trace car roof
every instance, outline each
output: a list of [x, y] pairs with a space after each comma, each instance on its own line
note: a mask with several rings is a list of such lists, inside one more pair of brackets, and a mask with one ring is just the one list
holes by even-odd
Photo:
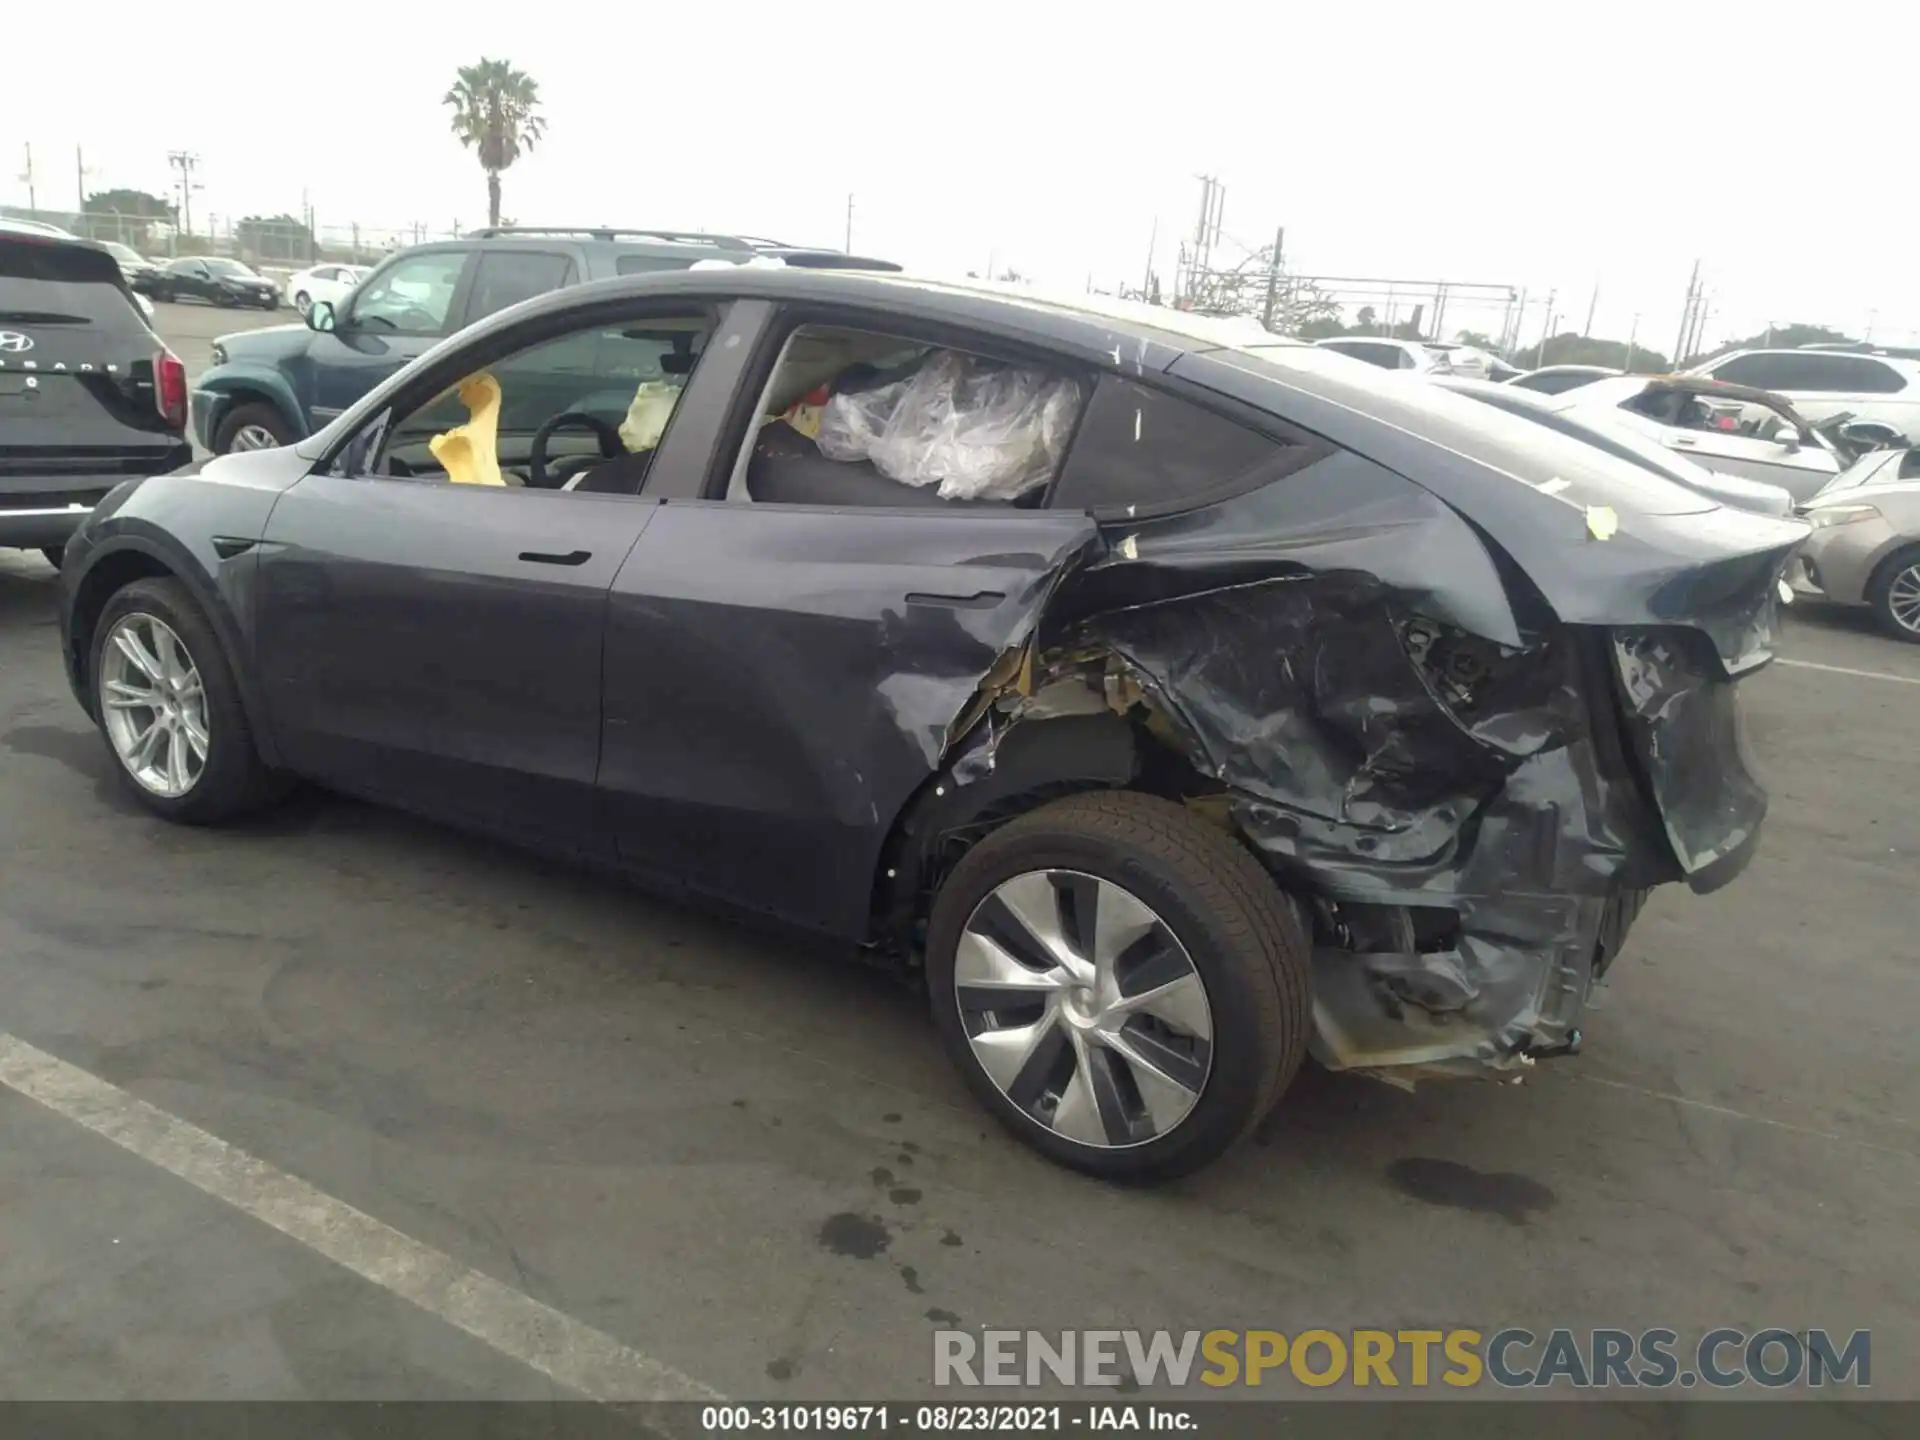
[[602, 226], [488, 226], [459, 237], [460, 243], [478, 243], [488, 248], [517, 248], [538, 249], [559, 242], [621, 253], [637, 253], [678, 258], [716, 258], [764, 256], [802, 265], [849, 266], [897, 271], [901, 268], [894, 262], [764, 238], [694, 231]]
[[1756, 347], [1737, 349], [1700, 363], [1704, 365], [1716, 365], [1738, 357], [1755, 356], [1785, 356], [1801, 359], [1826, 357], [1837, 358], [1866, 358], [1897, 368], [1912, 370], [1920, 367], [1913, 359], [1882, 351], [1831, 348], [1823, 349], [1803, 347]]

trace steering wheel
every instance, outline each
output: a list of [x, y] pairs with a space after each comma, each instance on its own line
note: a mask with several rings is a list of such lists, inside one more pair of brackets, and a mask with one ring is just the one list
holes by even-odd
[[[615, 458], [625, 452], [616, 428], [601, 417], [581, 411], [570, 411], [554, 416], [543, 423], [533, 434], [529, 456], [529, 487], [534, 488], [557, 488], [574, 474], [597, 465], [603, 460]], [[600, 456], [570, 456], [561, 460], [550, 479], [547, 467], [547, 448], [551, 435], [569, 425], [583, 427], [594, 432], [599, 444]]]

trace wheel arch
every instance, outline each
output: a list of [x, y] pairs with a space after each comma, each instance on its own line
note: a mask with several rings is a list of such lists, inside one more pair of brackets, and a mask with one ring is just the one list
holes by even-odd
[[100, 619], [111, 596], [140, 579], [172, 579], [185, 587], [207, 617], [236, 681], [249, 726], [264, 764], [272, 768], [279, 761], [264, 703], [241, 642], [241, 628], [230, 604], [189, 553], [159, 533], [116, 536], [88, 554], [74, 581], [65, 640], [65, 659], [76, 694], [89, 716], [98, 721], [99, 711], [93, 685], [91, 657]]
[[1186, 758], [1134, 720], [1110, 711], [1024, 720], [997, 731], [988, 718], [949, 748], [942, 767], [922, 783], [896, 818], [881, 849], [873, 883], [869, 941], [882, 953], [899, 960], [913, 961], [935, 892], [960, 859], [987, 835], [1020, 816], [1067, 795], [1100, 789], [1132, 789], [1179, 801], [1211, 786]]
[[278, 372], [261, 365], [233, 362], [206, 373], [195, 385], [196, 390], [212, 398], [204, 427], [204, 436], [209, 448], [219, 426], [235, 407], [252, 403], [269, 404], [288, 424], [295, 440], [307, 438], [311, 431], [291, 384]]

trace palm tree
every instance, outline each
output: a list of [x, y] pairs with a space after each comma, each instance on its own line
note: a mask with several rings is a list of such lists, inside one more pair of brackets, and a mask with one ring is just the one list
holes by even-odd
[[537, 82], [506, 62], [482, 58], [477, 64], [459, 68], [455, 83], [442, 101], [453, 108], [451, 127], [462, 145], [475, 149], [487, 177], [490, 226], [500, 224], [500, 175], [543, 135], [546, 121], [536, 113], [539, 105]]

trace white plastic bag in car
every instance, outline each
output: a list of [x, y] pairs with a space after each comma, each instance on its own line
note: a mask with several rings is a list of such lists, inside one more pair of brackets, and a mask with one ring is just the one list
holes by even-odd
[[835, 394], [824, 409], [816, 441], [823, 455], [840, 461], [870, 460], [884, 476], [915, 487], [937, 486], [941, 499], [1012, 500], [1048, 481], [1063, 455], [1080, 400], [1076, 383], [1038, 371], [1002, 365], [950, 351], [937, 351], [909, 379], [862, 392]]
[[656, 449], [680, 396], [680, 384], [656, 380], [647, 380], [640, 384], [626, 416], [617, 429], [622, 442], [629, 453]]

